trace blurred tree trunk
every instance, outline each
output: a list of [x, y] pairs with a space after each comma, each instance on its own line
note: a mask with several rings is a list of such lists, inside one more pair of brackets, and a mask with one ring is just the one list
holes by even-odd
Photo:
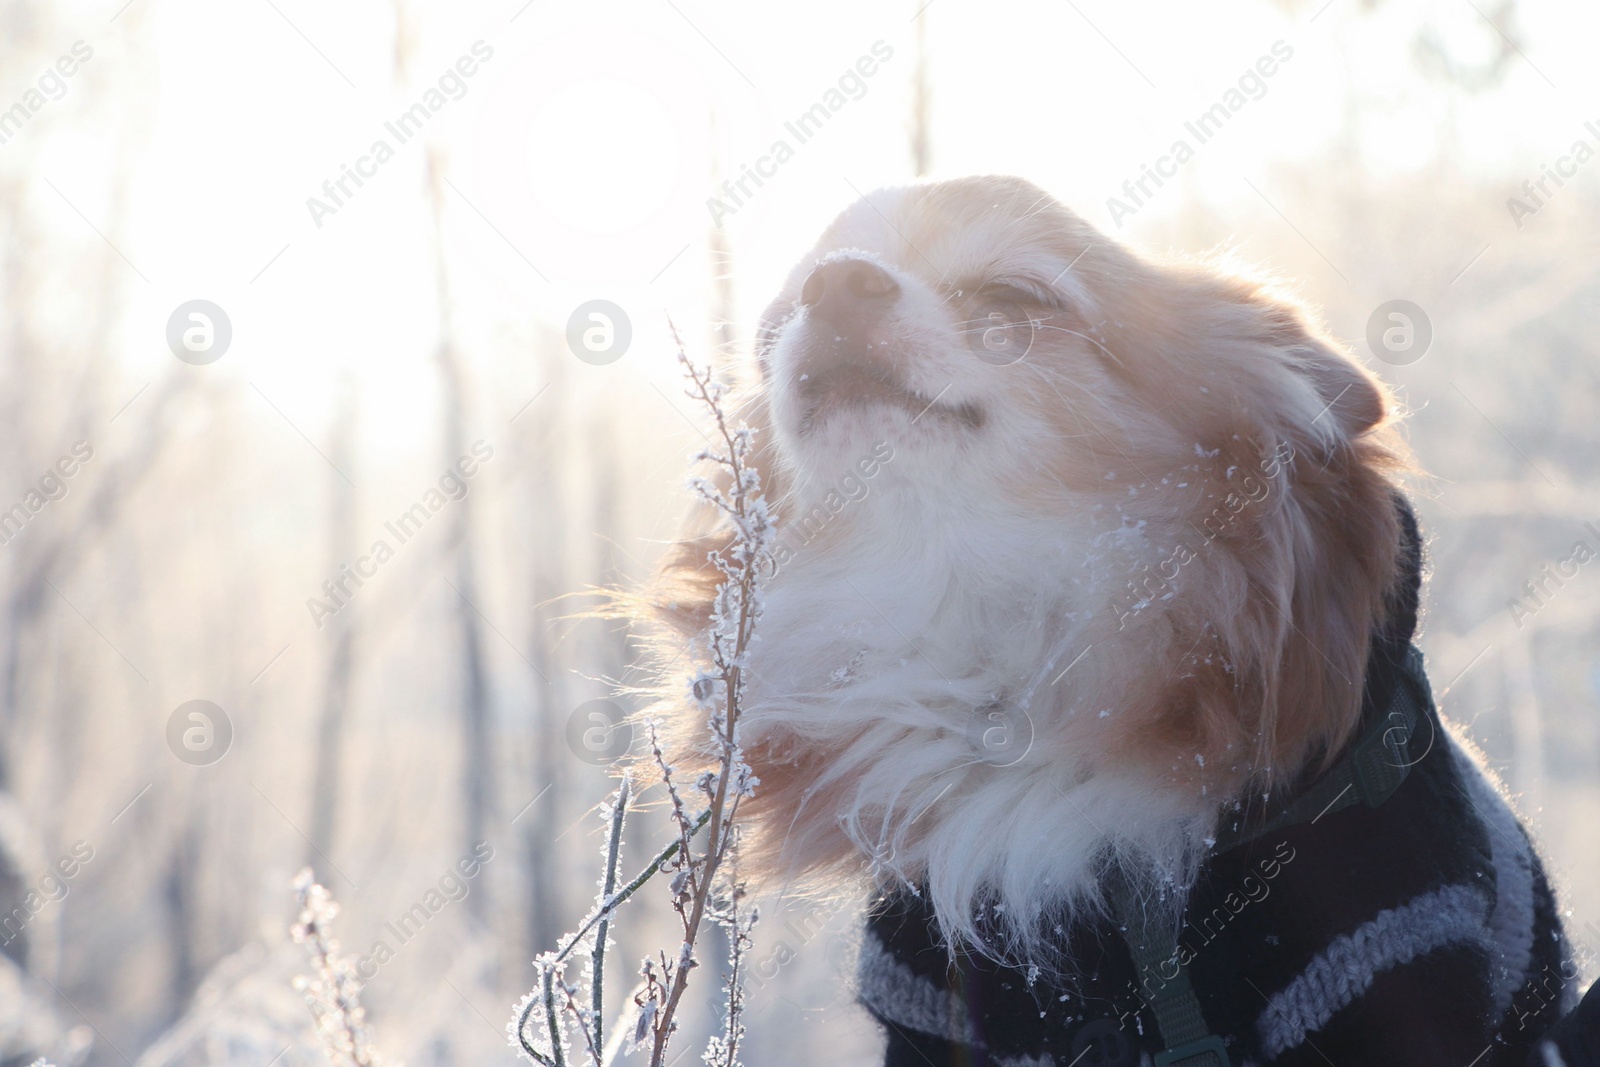
[[[449, 541], [460, 638], [463, 816], [463, 856], [487, 839], [487, 829], [495, 801], [492, 711], [483, 644], [474, 522], [476, 498], [470, 491], [452, 505], [454, 525]], [[436, 359], [441, 378], [444, 458], [448, 466], [467, 453], [468, 392], [465, 367], [455, 340], [452, 298], [444, 233], [444, 161], [442, 149], [430, 144], [426, 161], [429, 202], [434, 224], [439, 331]], [[467, 908], [480, 922], [488, 917], [489, 894], [480, 890], [467, 896]]]
[[928, 0], [913, 0], [919, 9], [913, 20], [915, 27], [915, 47], [910, 124], [910, 136], [913, 173], [919, 178], [928, 176], [931, 169], [931, 145], [929, 67], [927, 38]]
[[[570, 690], [556, 668], [554, 652], [555, 600], [566, 590], [572, 576], [563, 511], [549, 502], [564, 499], [560, 470], [547, 459], [557, 453], [563, 426], [556, 414], [537, 419], [523, 438], [528, 442], [523, 467], [533, 473], [529, 493], [532, 526], [528, 543], [539, 547], [531, 560], [529, 659], [536, 673], [531, 726], [531, 783], [539, 801], [522, 816], [522, 861], [529, 877], [526, 924], [533, 954], [551, 949], [565, 929], [561, 865], [556, 862], [557, 838], [566, 823], [566, 798], [574, 757], [565, 746], [565, 726]], [[558, 371], [549, 391], [563, 393], [562, 376]], [[540, 409], [540, 414], [552, 411], [553, 406]]]
[[[733, 258], [726, 231], [714, 220], [707, 229], [707, 251], [709, 259], [711, 299], [709, 336], [713, 361], [720, 367], [736, 360], [738, 336], [736, 328], [737, 313], [733, 277]], [[714, 104], [710, 113], [711, 168], [710, 188], [720, 188], [723, 181], [716, 109]]]
[[191, 796], [186, 825], [178, 834], [167, 859], [166, 872], [162, 885], [162, 899], [171, 967], [165, 1021], [169, 1023], [180, 1015], [199, 983], [195, 931], [202, 921], [197, 899], [202, 880], [199, 868], [202, 849], [200, 829]]
[[[135, 443], [113, 462], [98, 446], [90, 473], [94, 480], [77, 525], [67, 529], [44, 520], [62, 518], [55, 515], [41, 516], [5, 546], [10, 554], [9, 594], [4, 601], [4, 643], [0, 668], [0, 789], [12, 788], [10, 744], [20, 730], [19, 713], [26, 685], [22, 670], [31, 657], [23, 654], [27, 639], [42, 628], [54, 590], [97, 537], [112, 526], [146, 475], [154, 468], [169, 440], [167, 417], [177, 401], [191, 389], [191, 379], [180, 372], [168, 376], [151, 399], [142, 398], [144, 427]], [[54, 458], [49, 445], [34, 442], [29, 454]], [[41, 471], [50, 460], [37, 461]], [[12, 382], [7, 388], [27, 388]]]
[[[331, 619], [333, 647], [329, 657], [313, 755], [312, 809], [306, 865], [318, 866], [318, 850], [331, 857], [336, 841], [347, 721], [349, 712], [357, 618], [354, 611], [341, 611]], [[354, 565], [358, 552], [355, 528], [356, 492], [341, 473], [354, 470], [358, 399], [354, 382], [346, 377], [330, 450], [332, 466], [327, 481], [329, 496], [329, 573], [336, 582], [344, 564]]]

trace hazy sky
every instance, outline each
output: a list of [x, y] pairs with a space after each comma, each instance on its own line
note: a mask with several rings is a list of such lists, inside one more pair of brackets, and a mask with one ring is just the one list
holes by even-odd
[[[915, 53], [914, 4], [825, 2], [797, 5], [655, 0], [560, 5], [547, 1], [434, 5], [422, 15], [407, 83], [394, 83], [394, 10], [384, 2], [327, 5], [295, 0], [226, 5], [137, 1], [113, 21], [86, 5], [59, 50], [79, 36], [97, 51], [85, 68], [126, 103], [127, 122], [150, 130], [117, 244], [131, 262], [126, 353], [133, 378], [154, 378], [170, 357], [158, 341], [172, 308], [197, 296], [218, 302], [234, 320], [234, 352], [217, 373], [240, 375], [314, 436], [346, 367], [358, 373], [369, 445], [402, 449], [432, 411], [435, 305], [421, 177], [428, 140], [449, 155], [448, 227], [464, 334], [471, 344], [524, 343], [538, 322], [559, 331], [576, 304], [602, 297], [624, 306], [636, 323], [631, 373], [663, 381], [674, 374], [661, 335], [667, 309], [693, 339], [704, 335], [712, 148], [729, 176], [758, 163], [773, 175], [723, 222], [737, 262], [736, 291], [746, 325], [817, 230], [858, 191], [910, 177], [906, 126]], [[1598, 74], [1586, 53], [1597, 15], [1573, 3], [1525, 2], [1518, 15], [1527, 43], [1500, 91], [1476, 97], [1419, 76], [1412, 52], [1425, 31], [1467, 64], [1490, 56], [1499, 38], [1470, 2], [1386, 3], [1373, 15], [1354, 0], [1290, 11], [1263, 4], [1042, 4], [935, 0], [924, 9], [931, 59], [936, 174], [1010, 170], [1032, 178], [1117, 235], [1135, 240], [1181, 209], [1246, 201], [1273, 188], [1275, 161], [1311, 158], [1354, 128], [1362, 156], [1377, 177], [1432, 167], [1442, 140], [1454, 130], [1460, 164], [1504, 179], [1508, 192], [1580, 137]], [[40, 170], [69, 202], [46, 202], [62, 229], [96, 242], [72, 207], [105, 228], [112, 158], [107, 139], [72, 131], [66, 118], [39, 130]], [[1106, 201], [1184, 137], [1186, 128], [1277, 47], [1293, 55], [1244, 89], [1245, 104], [1122, 229], [1113, 228]], [[335, 212], [316, 219], [306, 203], [383, 139], [394, 151]], [[447, 81], [423, 131], [403, 144], [386, 128], [444, 77]], [[833, 91], [842, 105], [803, 145], [786, 126]], [[503, 383], [512, 406], [542, 386], [531, 362], [523, 379]], [[489, 56], [464, 77], [453, 72], [477, 41]], [[127, 52], [135, 30], [157, 50], [137, 58]], [[779, 165], [762, 162], [781, 138], [794, 152]], [[1346, 127], [1351, 90], [1362, 104], [1359, 127]]]

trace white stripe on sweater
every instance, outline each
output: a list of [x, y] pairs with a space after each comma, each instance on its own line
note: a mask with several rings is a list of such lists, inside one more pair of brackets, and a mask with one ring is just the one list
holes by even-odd
[[1270, 1060], [1305, 1041], [1307, 1033], [1322, 1029], [1336, 1013], [1364, 994], [1378, 975], [1443, 946], [1465, 943], [1481, 944], [1493, 950], [1487, 925], [1491, 902], [1485, 891], [1469, 885], [1453, 885], [1418, 896], [1402, 907], [1386, 910], [1351, 933], [1335, 938], [1311, 964], [1282, 990], [1272, 996], [1256, 1025], [1265, 1059]]
[[[979, 1050], [986, 1048], [970, 1022], [966, 1008], [957, 995], [916, 974], [890, 954], [878, 939], [869, 933], [861, 945], [857, 971], [858, 997], [861, 1004], [897, 1027], [962, 1043]], [[1054, 1054], [1042, 1053], [1038, 1055], [994, 1055], [989, 1061], [996, 1067], [1054, 1067], [1059, 1061]], [[1140, 1051], [1139, 1067], [1152, 1067], [1153, 1060]]]
[[1505, 797], [1503, 789], [1488, 770], [1451, 736], [1450, 747], [1458, 772], [1465, 785], [1467, 799], [1486, 826], [1496, 880], [1497, 898], [1489, 924], [1501, 956], [1496, 965], [1494, 1008], [1497, 1021], [1506, 1014], [1517, 991], [1529, 980], [1535, 931], [1533, 860], [1530, 846], [1521, 825]]
[[965, 1006], [957, 995], [918, 975], [890, 954], [886, 947], [869, 932], [862, 940], [857, 968], [858, 998], [865, 1007], [893, 1024], [924, 1034], [981, 1047]]

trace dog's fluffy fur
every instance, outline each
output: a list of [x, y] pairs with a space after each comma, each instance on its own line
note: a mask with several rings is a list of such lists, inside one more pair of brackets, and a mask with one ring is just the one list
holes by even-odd
[[[859, 888], [863, 875], [925, 887], [947, 937], [1037, 959], [1052, 927], [1102, 903], [1097, 881], [1107, 855], [1122, 861], [1154, 895], [1180, 900], [1222, 812], [1332, 758], [1358, 721], [1367, 645], [1395, 569], [1398, 536], [1391, 482], [1403, 464], [1386, 391], [1277, 290], [1200, 264], [1153, 264], [1108, 239], [1036, 187], [1015, 178], [985, 177], [877, 191], [845, 210], [795, 268], [765, 318], [738, 413], [760, 431], [760, 469], [781, 525], [824, 515], [769, 582], [743, 722], [744, 747], [762, 782], [749, 807], [745, 866], [814, 887]], [[705, 555], [729, 540], [727, 528], [697, 529], [670, 550], [648, 599], [661, 628], [664, 682], [655, 709], [677, 719], [681, 761], [705, 727], [687, 695], [684, 649], [695, 659], [717, 577]], [[820, 262], [861, 258], [886, 271], [900, 291], [876, 317], [842, 332], [799, 298]], [[1014, 745], [996, 760], [978, 743], [994, 716]], [[998, 358], [977, 339], [1001, 321], [1000, 349], [1022, 359]], [[858, 463], [893, 450], [865, 482]]]

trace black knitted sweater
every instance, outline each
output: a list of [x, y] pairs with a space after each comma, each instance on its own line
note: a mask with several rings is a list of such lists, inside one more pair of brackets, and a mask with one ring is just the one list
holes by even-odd
[[[1211, 1032], [1225, 1040], [1232, 1065], [1490, 1067], [1547, 1063], [1539, 1039], [1574, 1004], [1576, 977], [1550, 886], [1525, 829], [1476, 762], [1451, 736], [1430, 704], [1409, 745], [1412, 771], [1382, 807], [1351, 806], [1212, 856], [1191, 893], [1177, 943], [1189, 950], [1188, 972]], [[1075, 977], [1051, 980], [942, 943], [933, 916], [921, 898], [902, 889], [876, 900], [868, 918], [858, 973], [860, 1000], [886, 1029], [888, 1067], [1106, 1067], [1147, 1063], [1162, 1047], [1131, 954], [1115, 924], [1081, 922], [1062, 934]], [[1388, 625], [1374, 640], [1366, 681], [1367, 714], [1386, 708], [1416, 625], [1421, 566], [1420, 537], [1406, 508], [1404, 569], [1391, 594]]]

